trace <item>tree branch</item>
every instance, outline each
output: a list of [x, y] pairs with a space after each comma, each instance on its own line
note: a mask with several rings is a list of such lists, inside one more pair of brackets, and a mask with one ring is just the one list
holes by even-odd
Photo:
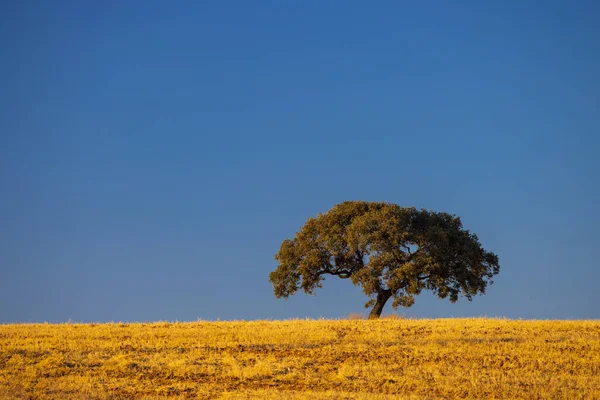
[[344, 279], [348, 278], [352, 275], [352, 271], [346, 270], [337, 270], [329, 273], [330, 274]]
[[419, 249], [418, 249], [413, 253], [408, 253], [410, 254], [409, 257], [408, 262], [412, 261], [412, 260], [416, 255], [420, 253], [421, 249], [420, 247]]
[[323, 271], [319, 272], [319, 275], [329, 274], [330, 275], [337, 276], [343, 279], [349, 278], [352, 275], [353, 271], [349, 270], [342, 270], [338, 268], [338, 269], [334, 270], [328, 269], [324, 269]]

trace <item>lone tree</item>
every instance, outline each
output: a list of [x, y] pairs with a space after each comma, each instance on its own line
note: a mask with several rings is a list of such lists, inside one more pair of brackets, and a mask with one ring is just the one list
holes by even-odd
[[315, 288], [320, 288], [325, 275], [331, 275], [350, 280], [356, 285], [360, 285], [370, 300], [364, 306], [372, 308], [368, 319], [379, 318], [387, 301], [393, 297], [393, 309], [399, 306], [410, 307], [414, 302], [414, 297], [424, 289], [429, 289], [440, 298], [449, 298], [452, 303], [456, 302], [460, 293], [470, 301], [474, 295], [485, 292], [487, 285], [494, 282], [490, 279], [499, 272], [498, 256], [483, 249], [476, 235], [463, 228], [460, 218], [449, 214], [382, 202], [348, 201], [336, 205], [327, 212], [308, 219], [293, 239], [284, 240], [275, 258], [278, 262], [277, 268], [268, 275], [277, 298], [287, 298], [300, 289], [311, 295]]

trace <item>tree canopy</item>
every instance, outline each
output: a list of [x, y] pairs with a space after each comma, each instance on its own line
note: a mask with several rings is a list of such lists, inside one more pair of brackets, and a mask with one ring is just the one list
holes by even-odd
[[368, 318], [378, 318], [386, 302], [392, 297], [394, 310], [400, 306], [409, 307], [414, 303], [414, 296], [420, 294], [423, 289], [432, 290], [439, 298], [447, 298], [454, 303], [461, 295], [472, 301], [473, 295], [484, 294], [494, 275], [499, 273], [498, 256], [483, 249], [476, 235], [463, 228], [460, 218], [451, 214], [381, 202], [347, 201], [336, 205], [327, 212], [308, 219], [292, 239], [285, 239], [275, 257], [279, 266], [268, 275], [276, 297], [285, 299], [300, 289], [309, 294], [322, 285], [325, 274], [351, 280], [353, 284], [361, 286], [364, 293], [371, 298], [364, 307], [374, 306]]

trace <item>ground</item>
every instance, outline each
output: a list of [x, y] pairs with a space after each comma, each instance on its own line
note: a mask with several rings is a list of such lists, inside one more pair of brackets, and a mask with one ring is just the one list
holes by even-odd
[[378, 320], [313, 320], [168, 323], [52, 324], [0, 325], [0, 398], [65, 399], [150, 399], [173, 398], [287, 399], [506, 398], [600, 398], [600, 321], [519, 321], [500, 319], [448, 319], [426, 320], [382, 319]]

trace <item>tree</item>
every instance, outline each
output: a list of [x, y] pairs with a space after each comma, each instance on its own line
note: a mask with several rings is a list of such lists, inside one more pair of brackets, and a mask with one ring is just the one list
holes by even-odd
[[314, 289], [322, 287], [322, 281], [327, 274], [350, 280], [356, 285], [360, 285], [364, 293], [371, 298], [364, 307], [373, 306], [368, 319], [378, 319], [387, 301], [392, 297], [394, 310], [400, 306], [409, 307], [414, 303], [414, 296], [420, 294], [423, 289], [431, 290], [440, 298], [448, 298], [453, 304], [461, 294], [471, 302], [473, 295], [485, 293], [487, 285], [494, 282], [490, 279], [499, 272], [498, 256], [483, 249], [476, 235], [463, 228], [459, 217], [445, 213], [381, 202], [347, 201], [336, 205], [327, 212], [308, 219], [293, 238], [284, 240], [275, 258], [278, 262], [277, 268], [269, 274], [276, 298], [287, 298], [300, 289], [309, 294], [313, 294]]

